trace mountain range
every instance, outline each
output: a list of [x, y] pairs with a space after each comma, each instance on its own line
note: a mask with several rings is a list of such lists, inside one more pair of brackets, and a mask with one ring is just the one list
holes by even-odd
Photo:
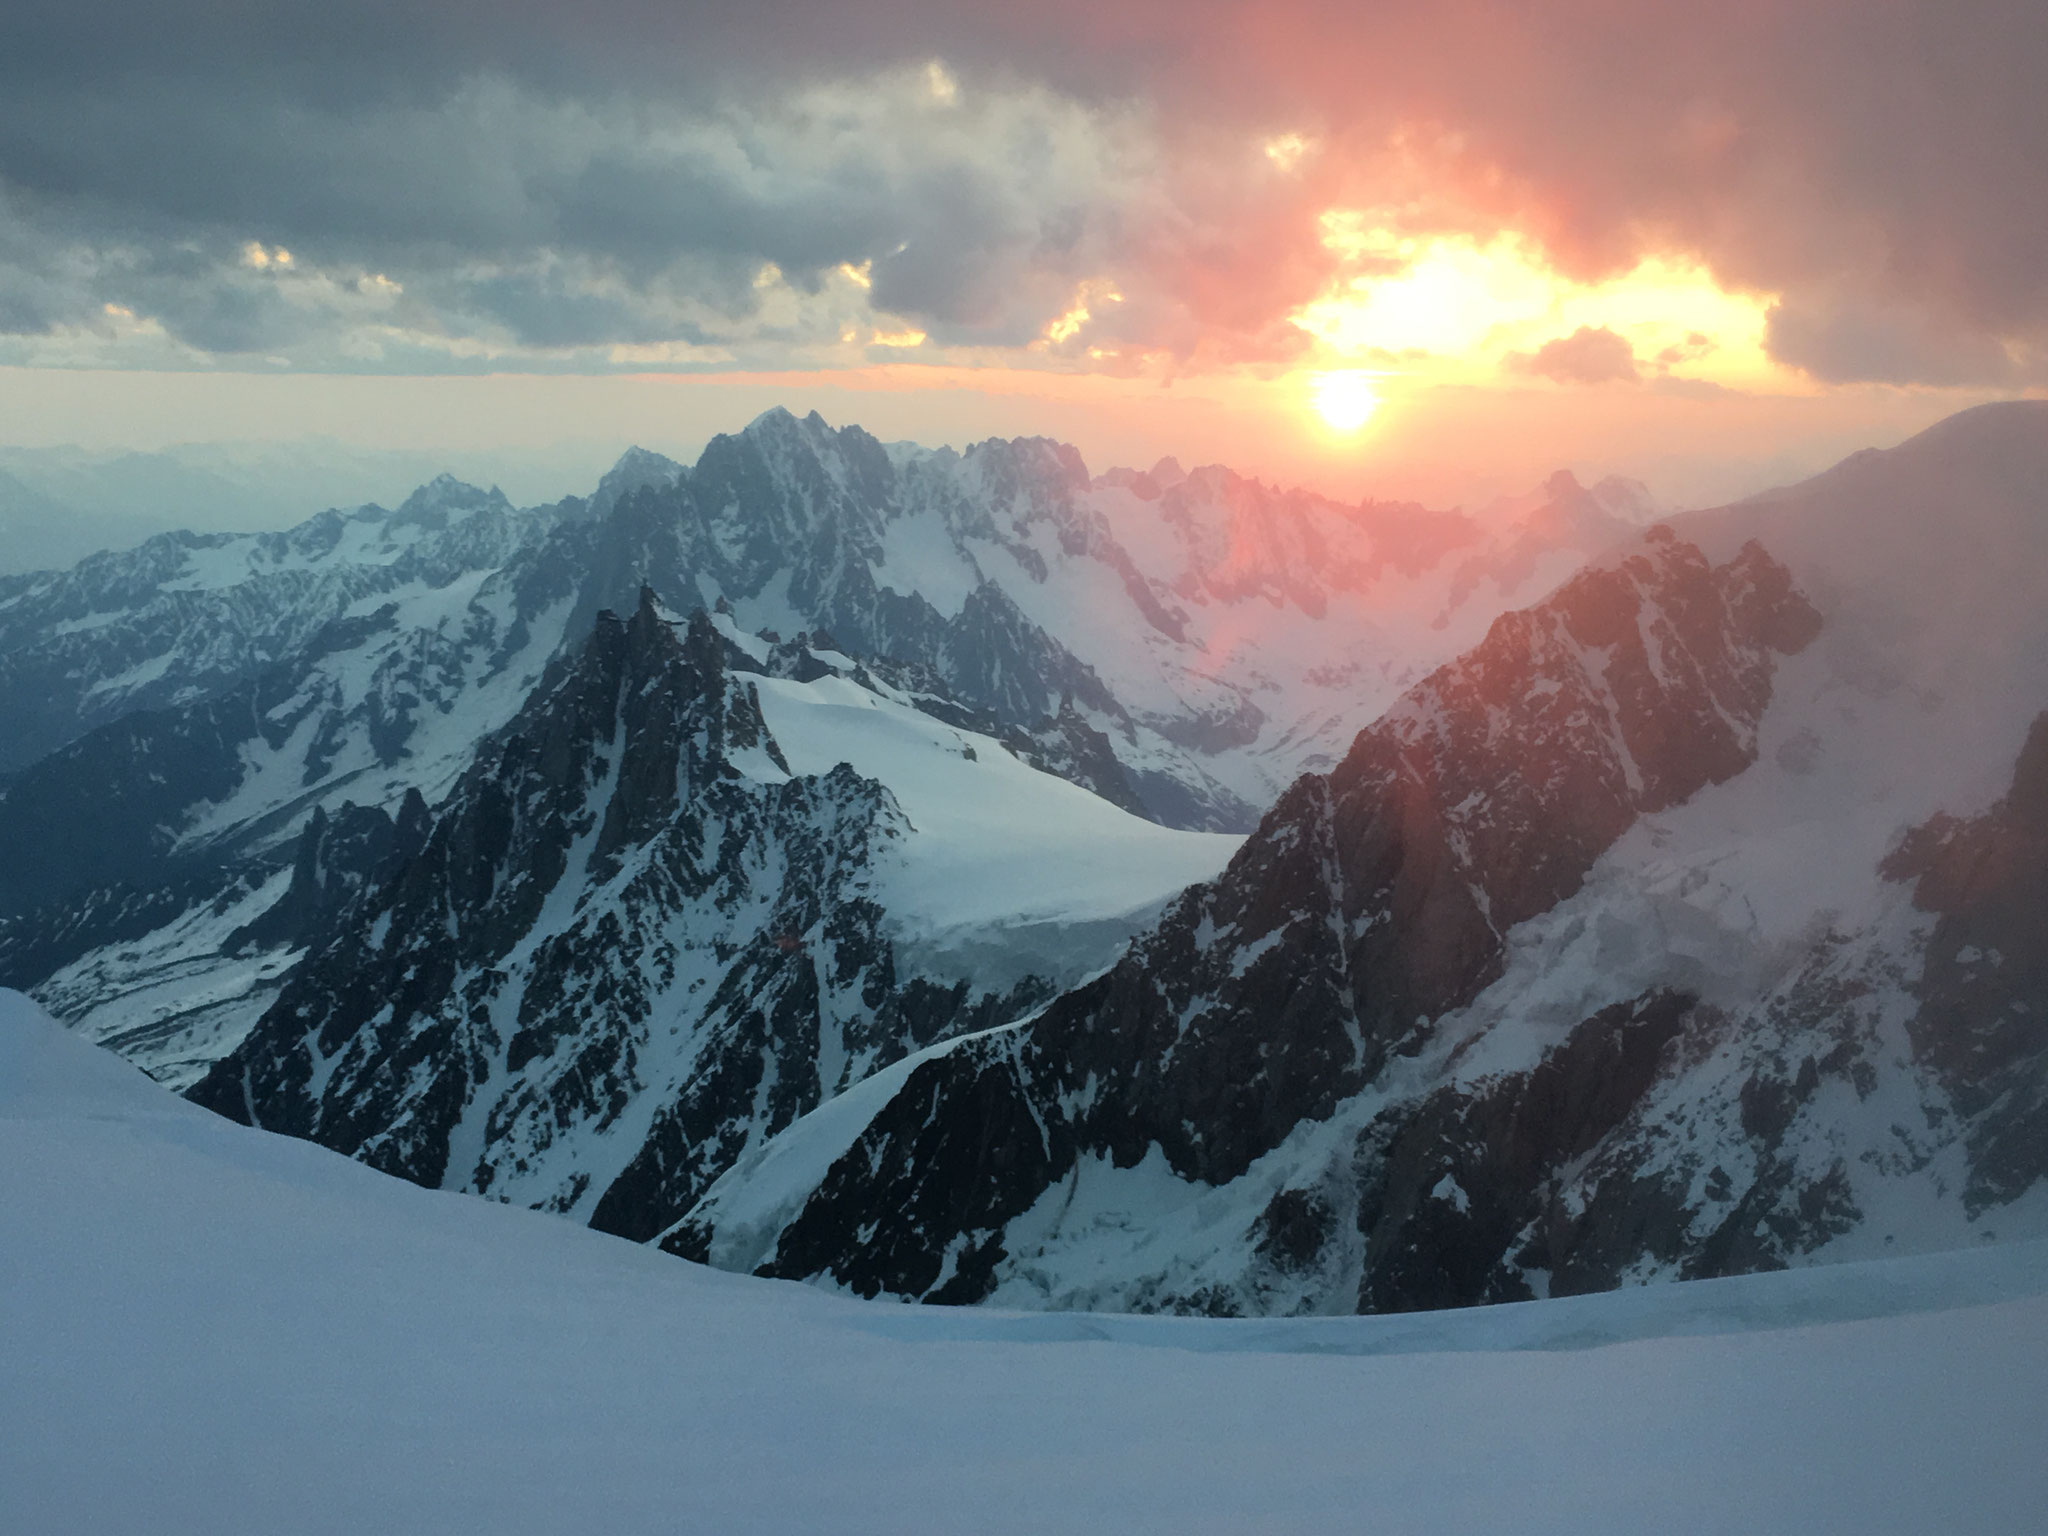
[[1558, 478], [1489, 516], [1279, 491], [1220, 468], [1089, 472], [1072, 449], [1035, 438], [933, 452], [773, 411], [687, 465], [629, 452], [588, 496], [530, 509], [443, 477], [398, 507], [327, 512], [283, 534], [168, 534], [55, 571], [0, 578], [0, 978], [219, 1114], [316, 1141], [411, 1181], [543, 1208], [711, 1264], [917, 1300], [1237, 1314], [1412, 1310], [2048, 1234], [2048, 609], [2048, 405], [1986, 406], [1783, 492], [1658, 521], [1629, 487]]

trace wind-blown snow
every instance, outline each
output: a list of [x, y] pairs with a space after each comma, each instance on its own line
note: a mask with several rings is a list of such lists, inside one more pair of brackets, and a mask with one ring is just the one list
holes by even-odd
[[0, 1000], [0, 1481], [10, 1528], [45, 1536], [117, 1530], [181, 1533], [716, 1532], [1575, 1532], [2017, 1533], [2038, 1530], [2048, 1479], [2037, 1436], [2048, 1407], [2048, 1257], [2038, 1245], [1451, 1314], [1243, 1323], [904, 1309], [707, 1271], [539, 1214], [403, 1185], [314, 1147], [215, 1121], [50, 1022], [16, 993]]

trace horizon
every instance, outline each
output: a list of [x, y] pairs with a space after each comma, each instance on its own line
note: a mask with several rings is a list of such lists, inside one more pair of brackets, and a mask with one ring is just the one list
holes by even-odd
[[[1462, 460], [1452, 446], [1474, 427], [1472, 414], [1419, 412], [1409, 425], [1410, 457], [1376, 461], [1336, 451], [1276, 452], [1262, 436], [1263, 418], [1237, 419], [1218, 397], [1189, 395], [1146, 422], [1107, 418], [1092, 401], [973, 391], [930, 383], [878, 390], [827, 377], [795, 387], [701, 374], [686, 380], [633, 374], [573, 380], [586, 396], [578, 416], [563, 418], [554, 381], [522, 375], [374, 378], [361, 376], [108, 373], [0, 367], [0, 402], [10, 405], [0, 453], [30, 455], [72, 450], [90, 456], [322, 445], [354, 453], [445, 458], [476, 468], [494, 457], [604, 466], [635, 445], [690, 463], [712, 438], [737, 431], [774, 408], [863, 429], [880, 440], [959, 449], [990, 438], [1046, 437], [1076, 448], [1092, 469], [1144, 468], [1170, 456], [1189, 466], [1219, 463], [1247, 477], [1341, 501], [1402, 500], [1469, 510], [1527, 493], [1560, 468], [1589, 485], [1610, 476], [1643, 482], [1660, 505], [1688, 509], [1732, 502], [1808, 478], [1860, 449], [1890, 447], [1959, 412], [1999, 401], [2048, 398], [2041, 392], [1905, 392], [1750, 403], [1748, 452], [1717, 451], [1691, 440], [1632, 442], [1632, 421], [1590, 423], [1494, 457]], [[1556, 400], [1485, 401], [1484, 421], [1543, 420], [1556, 414]], [[69, 396], [90, 393], [122, 402], [110, 423], [74, 413]], [[579, 494], [575, 470], [550, 496]], [[232, 401], [244, 389], [255, 392], [245, 407]]]
[[785, 0], [727, 17], [605, 0], [570, 22], [538, 6], [391, 8], [372, 0], [314, 19], [283, 0], [239, 6], [92, 4], [0, 20], [0, 413], [5, 443], [114, 449], [327, 435], [364, 449], [472, 454], [611, 441], [684, 452], [774, 402], [919, 443], [1047, 434], [1100, 463], [1211, 462], [1325, 494], [1477, 506], [1568, 466], [1583, 480], [1637, 478], [1669, 505], [1709, 505], [1803, 478], [1861, 446], [1888, 446], [1968, 405], [2048, 393], [2048, 281], [2035, 258], [2048, 182], [2048, 30], [2024, 1], [1728, 7], [1458, 4], [1417, 13], [1307, 1], [1051, 8], [1027, 26], [997, 10], [875, 0], [827, 9]]
[[[328, 484], [384, 486], [375, 494], [288, 497], [261, 483], [238, 487], [244, 499], [201, 510], [171, 495], [169, 508], [127, 505], [103, 489], [82, 501], [77, 510], [125, 519], [124, 534], [137, 539], [161, 532], [254, 533], [287, 528], [327, 510], [400, 505], [410, 494], [443, 476], [506, 495], [515, 505], [536, 506], [586, 496], [624, 457], [648, 451], [687, 468], [695, 464], [714, 438], [741, 434], [778, 410], [800, 421], [816, 415], [832, 433], [856, 428], [886, 445], [907, 444], [926, 451], [963, 453], [987, 441], [1048, 440], [1077, 452], [1092, 480], [1118, 472], [1147, 473], [1171, 459], [1187, 474], [1216, 468], [1278, 491], [1311, 494], [1341, 506], [1401, 501], [1483, 517], [1540, 495], [1553, 476], [1563, 473], [1588, 488], [1613, 479], [1643, 488], [1660, 517], [1734, 504], [1793, 487], [1864, 451], [1891, 449], [1959, 415], [2003, 404], [2030, 404], [2029, 396], [1970, 404], [1883, 441], [1833, 445], [1802, 463], [1779, 462], [1780, 475], [1755, 474], [1720, 497], [1674, 498], [1643, 476], [1600, 465], [1558, 463], [1516, 485], [1496, 483], [1481, 497], [1455, 501], [1380, 492], [1371, 484], [1351, 495], [1215, 459], [1172, 452], [1104, 461], [1079, 442], [1045, 431], [991, 432], [937, 441], [874, 431], [867, 423], [777, 403], [757, 409], [742, 422], [697, 437], [660, 443], [646, 438], [592, 438], [459, 449], [375, 445], [324, 433], [293, 437], [186, 439], [96, 447], [78, 443], [0, 444], [0, 472], [33, 472], [39, 461], [62, 477], [120, 465], [129, 459], [167, 459], [206, 474], [246, 471], [282, 457], [287, 471], [328, 472]], [[236, 458], [255, 459], [259, 465], [235, 465]], [[321, 465], [322, 451], [337, 457]]]

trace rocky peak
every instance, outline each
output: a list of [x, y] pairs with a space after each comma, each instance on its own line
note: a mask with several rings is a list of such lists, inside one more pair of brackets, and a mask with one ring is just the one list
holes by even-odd
[[[974, 1300], [990, 1282], [1005, 1226], [1091, 1151], [1129, 1168], [1157, 1147], [1181, 1177], [1217, 1186], [1238, 1178], [1306, 1121], [1321, 1119], [1429, 1040], [1432, 1023], [1500, 976], [1509, 929], [1561, 902], [1637, 816], [1737, 774], [1752, 761], [1777, 654], [1811, 640], [1819, 622], [1784, 572], [1758, 548], [1715, 568], [1699, 550], [1661, 531], [1624, 557], [1581, 574], [1542, 605], [1503, 617], [1478, 649], [1429, 677], [1356, 743], [1337, 771], [1296, 781], [1214, 884], [1192, 888], [1108, 975], [1059, 999], [1014, 1039], [928, 1063], [823, 1184], [811, 1207], [786, 1230], [770, 1269], [787, 1275], [829, 1272], [859, 1289], [921, 1294], [940, 1271], [939, 1253], [963, 1251], [945, 1299]], [[1006, 1172], [946, 1186], [936, 1213], [928, 1198], [947, 1169], [985, 1168], [992, 1156]]]
[[587, 515], [603, 517], [624, 498], [642, 490], [663, 490], [675, 487], [688, 474], [684, 466], [660, 454], [635, 446], [628, 449], [601, 478], [586, 506]]
[[683, 465], [662, 454], [635, 445], [626, 449], [602, 478], [616, 482], [629, 482], [633, 484], [672, 483], [684, 473]]
[[1617, 517], [1596, 493], [1587, 489], [1570, 470], [1560, 469], [1545, 480], [1535, 505], [1518, 520], [1524, 532], [1550, 541], [1569, 542], [1585, 547], [1595, 547], [1632, 528], [1634, 520]]
[[741, 689], [728, 697], [725, 640], [703, 610], [695, 610], [680, 632], [662, 613], [653, 589], [643, 586], [633, 617], [623, 627], [623, 655], [618, 682], [618, 763], [615, 781], [592, 857], [593, 873], [609, 872], [624, 849], [647, 842], [706, 784], [735, 775], [730, 753], [760, 745], [780, 760], [752, 694]]
[[511, 512], [511, 503], [495, 485], [486, 490], [462, 481], [445, 472], [412, 493], [392, 515], [391, 521], [440, 527], [457, 518], [481, 511]]
[[1611, 516], [1623, 522], [1645, 525], [1663, 516], [1666, 511], [1643, 481], [1616, 475], [1608, 475], [1597, 482], [1589, 489], [1589, 494], [1597, 505]]
[[408, 790], [395, 818], [379, 808], [344, 802], [332, 816], [317, 804], [295, 846], [291, 881], [283, 897], [252, 921], [233, 931], [222, 946], [225, 953], [281, 947], [302, 948], [327, 940], [353, 901], [375, 892], [423, 848], [432, 817], [417, 789]]
[[[842, 763], [823, 775], [794, 776], [760, 715], [757, 676], [728, 669], [732, 639], [702, 610], [678, 622], [644, 586], [629, 616], [600, 612], [581, 648], [558, 661], [512, 724], [485, 742], [410, 854], [343, 913], [332, 938], [299, 964], [254, 1029], [190, 1094], [221, 1113], [320, 1141], [403, 1177], [574, 1211], [605, 1229], [647, 1238], [673, 1222], [753, 1141], [782, 1128], [863, 1073], [952, 1030], [1003, 1022], [1050, 990], [1027, 977], [981, 993], [953, 974], [933, 981], [898, 959], [871, 881], [885, 848], [912, 833], [891, 792]], [[319, 886], [335, 827], [324, 818], [301, 849], [309, 888]], [[425, 813], [406, 808], [394, 834], [410, 844]]]
[[801, 421], [779, 408], [763, 414], [740, 433], [712, 438], [685, 482], [712, 546], [699, 554], [713, 569], [725, 564], [737, 579], [727, 584], [749, 594], [773, 572], [793, 565], [808, 590], [829, 590], [839, 572], [850, 563], [878, 561], [881, 529], [897, 473], [880, 443], [857, 426], [834, 431], [815, 412]]

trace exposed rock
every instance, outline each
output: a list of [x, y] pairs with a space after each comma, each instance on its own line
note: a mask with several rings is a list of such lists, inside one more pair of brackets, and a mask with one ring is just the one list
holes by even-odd
[[1916, 905], [1938, 915], [1919, 977], [1920, 1009], [1910, 1028], [1915, 1052], [1941, 1075], [1961, 1112], [1977, 1121], [1971, 1136], [1971, 1181], [1965, 1197], [1978, 1209], [2012, 1200], [2048, 1173], [2048, 714], [2035, 720], [2017, 763], [2010, 791], [2003, 801], [1969, 822], [1943, 817], [1910, 836], [1886, 868], [1894, 878], [1912, 878]]
[[[605, 1229], [644, 1239], [671, 1225], [746, 1146], [781, 1128], [867, 1071], [952, 1032], [1002, 1022], [1048, 994], [1042, 982], [985, 995], [954, 979], [900, 973], [882, 909], [865, 895], [868, 870], [904, 824], [889, 791], [843, 765], [823, 777], [760, 782], [732, 766], [745, 753], [787, 769], [745, 675], [727, 670], [730, 644], [702, 612], [677, 630], [645, 589], [630, 620], [601, 613], [582, 653], [555, 666], [528, 708], [487, 745], [423, 833], [390, 831], [392, 857], [370, 893], [351, 898], [335, 935], [297, 967], [250, 1036], [191, 1092], [194, 1099], [232, 1117], [317, 1141], [403, 1177], [576, 1212]], [[324, 826], [301, 850], [308, 903], [323, 895], [319, 852], [334, 836]]]
[[1659, 529], [1629, 558], [1578, 576], [1541, 607], [1503, 616], [1477, 651], [1431, 677], [1359, 740], [1334, 774], [1299, 780], [1213, 885], [1191, 889], [1107, 976], [1058, 1000], [1016, 1037], [964, 1047], [921, 1065], [787, 1227], [766, 1273], [828, 1276], [865, 1293], [926, 1294], [943, 1253], [955, 1255], [951, 1296], [973, 1300], [971, 1273], [989, 1272], [1004, 1229], [1089, 1151], [1132, 1168], [1156, 1145], [1181, 1178], [1213, 1185], [1234, 1180], [1302, 1123], [1323, 1118], [1429, 1039], [1431, 1021], [1470, 1000], [1500, 973], [1506, 931], [1574, 893], [1594, 861], [1640, 814], [1667, 806], [1751, 763], [1776, 656], [1810, 642], [1819, 620], [1782, 569], [1754, 544], [1722, 568]]
[[1374, 1155], [1357, 1221], [1368, 1242], [1359, 1310], [1398, 1312], [1532, 1297], [1524, 1270], [1570, 1271], [1578, 1225], [1554, 1210], [1556, 1184], [1569, 1165], [1591, 1153], [1634, 1109], [1663, 1065], [1664, 1050], [1678, 1034], [1696, 1000], [1667, 991], [1615, 1006], [1586, 1021], [1530, 1071], [1472, 1090], [1446, 1086], [1427, 1096], [1394, 1127], [1375, 1128], [1385, 1148]]

